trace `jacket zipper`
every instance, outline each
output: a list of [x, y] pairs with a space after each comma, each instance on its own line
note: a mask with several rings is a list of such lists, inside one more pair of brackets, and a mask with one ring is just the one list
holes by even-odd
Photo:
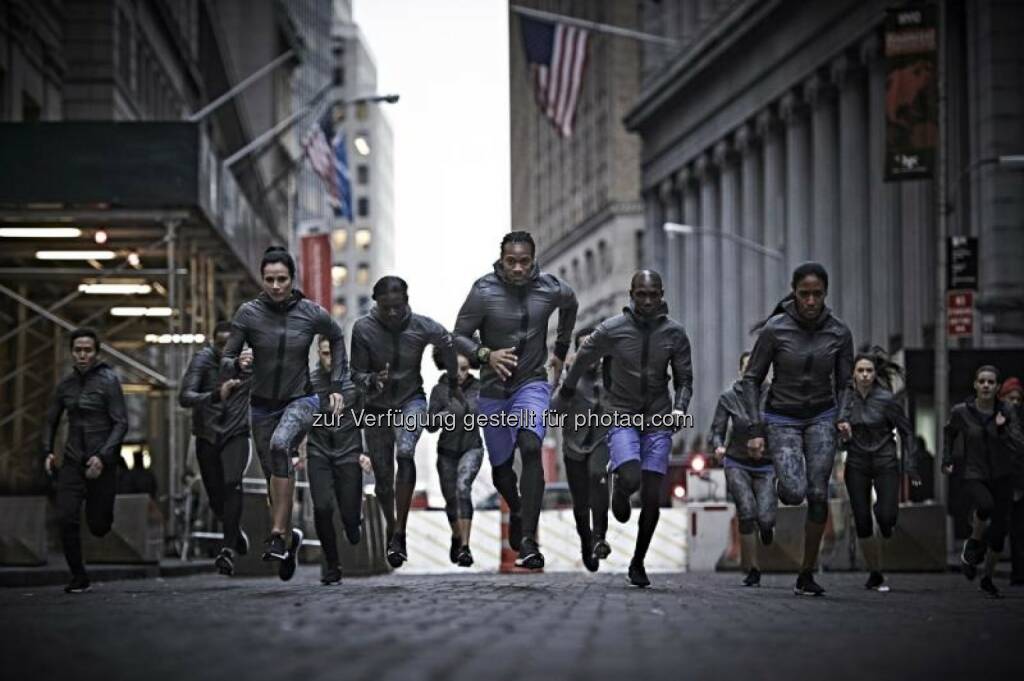
[[288, 311], [286, 307], [283, 313], [281, 324], [281, 332], [279, 337], [277, 353], [277, 358], [272, 390], [273, 399], [277, 400], [280, 399], [279, 394], [285, 354], [288, 325]]

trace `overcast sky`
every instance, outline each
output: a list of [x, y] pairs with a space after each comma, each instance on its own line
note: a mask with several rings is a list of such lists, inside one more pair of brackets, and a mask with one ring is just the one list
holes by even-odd
[[400, 101], [386, 110], [394, 131], [396, 272], [409, 282], [411, 307], [450, 328], [471, 283], [488, 270], [496, 257], [501, 236], [509, 230], [510, 210], [508, 52], [507, 3], [501, 0], [353, 0], [354, 20], [361, 28], [377, 61], [378, 92], [400, 94]]

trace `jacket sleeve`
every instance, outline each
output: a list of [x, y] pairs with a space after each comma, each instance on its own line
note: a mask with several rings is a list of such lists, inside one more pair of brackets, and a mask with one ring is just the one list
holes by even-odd
[[687, 412], [692, 396], [693, 374], [690, 342], [685, 331], [681, 331], [680, 336], [673, 351], [671, 362], [672, 366], [674, 393], [674, 400], [673, 409], [678, 411]]
[[961, 417], [955, 405], [951, 412], [948, 420], [944, 427], [944, 436], [942, 462], [942, 466], [950, 466], [954, 464], [954, 458], [953, 454], [955, 441], [960, 434], [962, 429]]
[[359, 389], [369, 396], [375, 395], [378, 391], [373, 372], [370, 366], [370, 355], [362, 329], [362, 324], [357, 322], [353, 328], [351, 343], [351, 362], [350, 367], [351, 379]]
[[726, 438], [729, 416], [729, 412], [725, 407], [722, 399], [720, 398], [717, 404], [710, 430], [709, 437], [709, 441], [712, 449], [726, 446]]
[[556, 279], [560, 286], [560, 291], [558, 309], [558, 319], [554, 352], [556, 357], [564, 361], [567, 355], [571, 342], [578, 310], [578, 302], [574, 290], [566, 283], [560, 279]]
[[242, 304], [236, 312], [231, 324], [231, 332], [221, 356], [219, 383], [236, 376], [239, 371], [237, 360], [246, 339], [247, 332], [246, 317], [246, 306]]
[[997, 428], [998, 437], [1004, 442], [1011, 451], [1012, 454], [1018, 457], [1024, 456], [1024, 430], [1015, 409], [1005, 403], [997, 403], [997, 409], [1007, 419], [1003, 426]]
[[472, 367], [480, 367], [477, 358], [477, 350], [482, 346], [473, 337], [474, 333], [478, 331], [483, 323], [485, 315], [485, 305], [483, 299], [483, 295], [478, 285], [474, 284], [462, 306], [458, 314], [454, 330], [454, 343], [457, 351], [467, 357]]
[[760, 332], [751, 352], [746, 371], [741, 379], [742, 397], [752, 437], [764, 437], [764, 427], [761, 410], [761, 388], [773, 361], [775, 350], [775, 338], [770, 326], [765, 326]]
[[182, 379], [179, 395], [179, 405], [184, 408], [193, 408], [203, 406], [216, 401], [216, 390], [204, 392], [200, 391], [201, 380], [203, 372], [210, 359], [206, 352], [202, 351], [193, 356]]
[[57, 387], [48, 409], [42, 435], [42, 449], [44, 455], [52, 453], [57, 430], [64, 410], [63, 394], [64, 388], [63, 380]]
[[109, 417], [113, 424], [112, 428], [99, 453], [104, 465], [113, 466], [120, 456], [120, 448], [128, 428], [127, 412], [121, 384], [116, 374], [111, 369], [106, 377], [104, 388], [106, 394], [108, 413]]
[[850, 409], [852, 394], [852, 382], [854, 349], [852, 333], [847, 329], [842, 340], [842, 343], [836, 358], [834, 370], [834, 387], [836, 394], [837, 412], [837, 423], [848, 422], [850, 418]]
[[425, 429], [432, 434], [440, 429], [440, 419], [436, 418], [447, 410], [448, 403], [447, 396], [447, 387], [440, 382], [435, 385], [431, 391], [428, 404], [428, 413], [430, 418]]
[[346, 382], [349, 376], [349, 362], [344, 340], [344, 332], [341, 327], [322, 306], [314, 304], [316, 308], [315, 329], [321, 336], [328, 339], [331, 353], [331, 368], [330, 377], [332, 393], [342, 393]]
[[458, 385], [458, 360], [453, 335], [446, 330], [441, 324], [432, 319], [428, 319], [428, 337], [431, 344], [440, 348], [448, 379], [448, 386]]
[[611, 351], [611, 335], [603, 322], [587, 338], [577, 351], [575, 359], [563, 382], [564, 387], [574, 390], [581, 377], [587, 369]]
[[912, 426], [902, 407], [896, 399], [892, 398], [886, 402], [886, 408], [890, 425], [896, 429], [899, 435], [903, 454], [902, 458], [904, 471], [913, 478], [920, 478], [918, 455]]

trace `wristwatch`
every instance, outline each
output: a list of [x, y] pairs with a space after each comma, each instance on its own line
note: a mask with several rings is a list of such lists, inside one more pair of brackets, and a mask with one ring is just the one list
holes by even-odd
[[491, 351], [488, 347], [481, 346], [476, 353], [476, 357], [478, 361], [481, 365], [489, 363], [489, 358]]

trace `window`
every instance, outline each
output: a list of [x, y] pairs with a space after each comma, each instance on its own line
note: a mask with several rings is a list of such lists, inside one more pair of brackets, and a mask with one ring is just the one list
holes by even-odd
[[358, 206], [357, 213], [359, 217], [369, 217], [369, 198], [365, 197], [358, 198]]
[[348, 268], [344, 265], [334, 265], [331, 270], [332, 281], [334, 286], [344, 286], [348, 280]]
[[598, 244], [598, 266], [602, 275], [607, 275], [611, 273], [612, 268], [612, 264], [610, 260], [610, 254], [608, 250], [606, 241], [600, 240]]
[[364, 251], [368, 250], [370, 247], [372, 239], [372, 234], [370, 229], [360, 229], [355, 232], [354, 240], [356, 247]]
[[360, 164], [357, 168], [357, 183], [361, 185], [365, 185], [369, 183], [369, 167], [364, 164]]
[[564, 281], [567, 281], [567, 270], [565, 266], [563, 266], [559, 268], [559, 278]]
[[344, 67], [338, 66], [333, 69], [333, 85], [337, 87], [343, 87], [345, 82], [345, 74]]
[[339, 251], [344, 251], [346, 247], [348, 238], [348, 233], [346, 229], [335, 229], [332, 235], [332, 240], [334, 248]]
[[338, 318], [346, 316], [348, 311], [347, 300], [345, 296], [340, 296], [335, 299], [332, 309], [333, 316]]
[[358, 266], [356, 276], [356, 283], [360, 285], [368, 285], [370, 281], [370, 269], [368, 264], [364, 263], [360, 263]]
[[359, 315], [365, 315], [369, 313], [370, 303], [370, 298], [364, 295], [359, 297]]
[[597, 275], [594, 254], [592, 250], [587, 249], [585, 253], [585, 274], [587, 285], [595, 283], [597, 279]]
[[572, 277], [571, 282], [574, 286], [578, 286], [581, 282], [579, 259], [573, 259], [571, 264], [572, 272]]
[[642, 229], [635, 232], [635, 245], [636, 267], [638, 269], [642, 268], [645, 263], [645, 247], [644, 249], [645, 233]]

